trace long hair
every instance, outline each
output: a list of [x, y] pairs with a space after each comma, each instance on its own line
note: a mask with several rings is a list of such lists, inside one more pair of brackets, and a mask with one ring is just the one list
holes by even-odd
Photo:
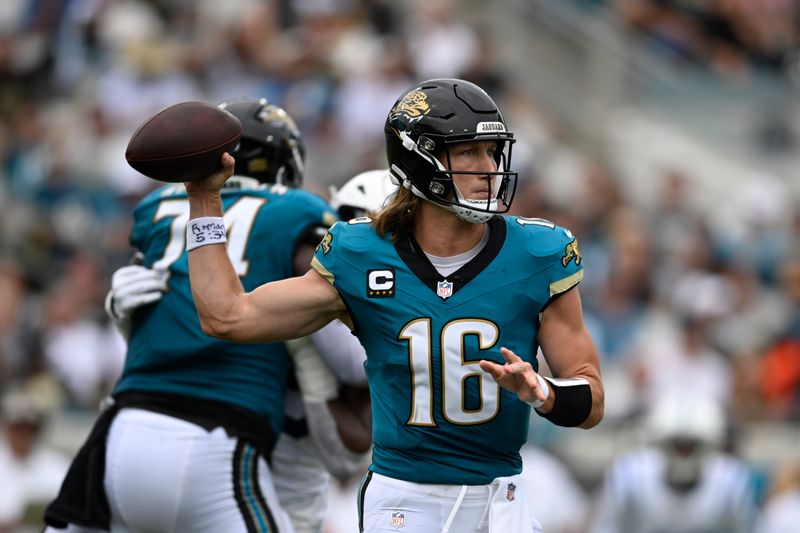
[[397, 242], [401, 234], [407, 234], [413, 232], [413, 226], [421, 199], [415, 195], [408, 189], [401, 187], [393, 197], [389, 204], [381, 210], [378, 214], [374, 215], [372, 224], [378, 234], [382, 236], [388, 232], [392, 232], [392, 242]]

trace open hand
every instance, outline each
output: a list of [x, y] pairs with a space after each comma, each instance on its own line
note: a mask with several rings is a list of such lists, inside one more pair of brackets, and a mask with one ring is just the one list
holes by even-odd
[[521, 401], [531, 402], [538, 400], [544, 402], [546, 398], [531, 364], [523, 360], [512, 351], [503, 347], [499, 350], [507, 362], [503, 365], [487, 360], [481, 360], [479, 364], [482, 369], [491, 374], [495, 381], [502, 387], [517, 394]]

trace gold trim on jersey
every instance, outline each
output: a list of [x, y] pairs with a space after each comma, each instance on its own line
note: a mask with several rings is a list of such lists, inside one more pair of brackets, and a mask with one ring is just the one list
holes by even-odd
[[317, 258], [313, 256], [311, 263], [311, 267], [313, 268], [332, 285], [334, 284], [335, 276], [321, 264]]
[[576, 285], [583, 279], [584, 270], [582, 269], [567, 277], [553, 282], [551, 282], [549, 288], [551, 297], [558, 294], [562, 293]]

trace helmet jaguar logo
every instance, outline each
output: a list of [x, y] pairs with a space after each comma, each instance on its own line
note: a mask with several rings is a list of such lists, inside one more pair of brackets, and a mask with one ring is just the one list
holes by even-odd
[[262, 172], [266, 171], [268, 167], [268, 163], [266, 158], [255, 158], [248, 161], [246, 161], [247, 165], [248, 172], [254, 173], [257, 172]]
[[404, 114], [413, 119], [418, 118], [428, 113], [430, 109], [427, 99], [427, 95], [422, 91], [416, 90], [405, 95], [397, 104], [391, 113], [393, 117], [400, 114]]
[[277, 106], [271, 104], [263, 107], [261, 111], [259, 112], [258, 117], [262, 122], [274, 122], [285, 123], [290, 130], [297, 131], [298, 129], [293, 119], [287, 114], [285, 110]]

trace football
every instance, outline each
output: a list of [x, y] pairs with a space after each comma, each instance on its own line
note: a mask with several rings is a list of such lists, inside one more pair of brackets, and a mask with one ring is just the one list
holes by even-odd
[[183, 102], [166, 108], [146, 120], [133, 134], [126, 149], [126, 159], [130, 166], [141, 173], [153, 179], [166, 182], [188, 182], [207, 176], [220, 168], [220, 158], [224, 152], [232, 152], [236, 147], [242, 134], [242, 126], [239, 120], [229, 112], [212, 105], [201, 102]]

